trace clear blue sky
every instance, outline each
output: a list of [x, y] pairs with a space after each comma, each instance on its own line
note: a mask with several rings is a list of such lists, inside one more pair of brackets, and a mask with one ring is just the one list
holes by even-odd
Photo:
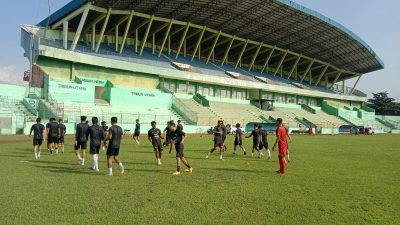
[[[400, 6], [400, 0], [296, 0], [294, 1], [321, 13], [335, 20], [351, 30], [369, 44], [385, 63], [385, 69], [380, 71], [367, 74], [363, 77], [359, 84], [358, 89], [368, 93], [387, 90], [392, 97], [400, 101], [400, 13], [398, 13]], [[40, 21], [48, 15], [48, 7], [47, 0], [4, 0], [0, 12], [0, 17], [2, 33], [0, 37], [0, 80], [16, 80], [21, 82], [23, 71], [28, 69], [28, 61], [23, 56], [23, 51], [19, 44], [20, 40], [19, 24], [35, 24]], [[52, 13], [70, 0], [49, 0]]]

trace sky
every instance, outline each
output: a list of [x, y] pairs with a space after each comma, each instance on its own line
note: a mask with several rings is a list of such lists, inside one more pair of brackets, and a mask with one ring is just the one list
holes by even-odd
[[[390, 96], [400, 102], [400, 13], [397, 12], [400, 7], [400, 0], [294, 0], [298, 3], [319, 12], [328, 17], [340, 23], [352, 31], [370, 45], [374, 51], [378, 54], [385, 64], [385, 69], [364, 75], [356, 88], [366, 93], [370, 97], [372, 92], [388, 91]], [[29, 66], [28, 60], [24, 58], [22, 49], [20, 46], [20, 24], [36, 24], [49, 15], [49, 9], [52, 13], [70, 1], [68, 0], [3, 0], [0, 12], [0, 26], [3, 31], [0, 37], [0, 82], [10, 82], [22, 84], [23, 71], [28, 70]], [[355, 82], [353, 81], [346, 82], [349, 85]], [[50, 7], [47, 6], [49, 1]]]

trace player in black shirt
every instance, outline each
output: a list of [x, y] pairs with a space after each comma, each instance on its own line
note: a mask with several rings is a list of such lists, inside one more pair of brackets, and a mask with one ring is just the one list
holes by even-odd
[[206, 157], [207, 159], [209, 158], [211, 153], [213, 153], [216, 149], [218, 146], [220, 150], [220, 160], [223, 160], [224, 145], [223, 138], [223, 131], [221, 127], [222, 122], [223, 121], [219, 120], [214, 128], [212, 132], [214, 135], [214, 147], [207, 153]]
[[[102, 121], [101, 126], [102, 124], [102, 129], [104, 136], [105, 137], [107, 137], [108, 131], [108, 127], [105, 121]], [[102, 148], [102, 149], [104, 152], [107, 148], [108, 147], [106, 138], [104, 138], [102, 145], [103, 145]]]
[[75, 143], [75, 153], [79, 161], [81, 161], [81, 165], [84, 165], [85, 160], [85, 156], [87, 147], [87, 131], [89, 127], [87, 122], [86, 121], [87, 117], [85, 116], [81, 116], [81, 123], [77, 124], [76, 128]]
[[181, 174], [180, 170], [180, 166], [181, 162], [188, 168], [184, 171], [187, 172], [192, 173], [193, 169], [189, 164], [185, 158], [184, 155], [184, 141], [187, 139], [188, 135], [181, 130], [178, 130], [175, 124], [176, 123], [171, 122], [170, 124], [171, 136], [171, 141], [175, 146], [176, 152], [177, 168], [176, 172], [173, 173], [174, 176], [179, 175]]
[[171, 153], [171, 150], [172, 148], [170, 144], [170, 120], [169, 122], [168, 120], [167, 125], [164, 129], [163, 132], [163, 136], [165, 140], [165, 143], [164, 141], [163, 146], [167, 147], [168, 145], [170, 148], [170, 152], [168, 153]]
[[177, 120], [177, 125], [176, 125], [178, 130], [183, 131], [183, 126], [181, 122], [181, 120]]
[[139, 144], [140, 144], [139, 140], [140, 132], [140, 126], [139, 119], [136, 119], [136, 121], [134, 133], [133, 137], [136, 143]]
[[117, 117], [112, 117], [111, 120], [111, 125], [112, 125], [109, 129], [107, 137], [107, 140], [109, 140], [107, 152], [108, 176], [112, 176], [113, 175], [112, 168], [112, 161], [113, 157], [116, 163], [118, 163], [118, 166], [121, 170], [122, 175], [124, 172], [124, 167], [120, 159], [119, 154], [121, 141], [123, 133], [123, 131], [121, 127], [117, 125], [118, 120]]
[[37, 118], [36, 121], [37, 123], [31, 126], [29, 137], [30, 136], [32, 135], [32, 131], [34, 133], [33, 140], [34, 151], [34, 155], [36, 159], [40, 158], [41, 148], [41, 147], [43, 140], [45, 127], [41, 124], [41, 118]]
[[240, 125], [238, 122], [236, 125], [235, 139], [234, 142], [234, 149], [233, 154], [236, 154], [236, 149], [238, 145], [243, 151], [243, 152], [245, 156], [247, 154], [245, 149], [242, 144], [242, 135], [243, 133], [240, 127]]
[[271, 159], [271, 153], [269, 149], [267, 137], [267, 131], [262, 129], [262, 127], [260, 126], [258, 126], [258, 130], [260, 135], [259, 151], [262, 152], [262, 149], [265, 148], [267, 152], [268, 158], [270, 161]]
[[222, 130], [222, 139], [224, 148], [224, 152], [228, 150], [226, 145], [225, 142], [227, 135], [227, 130], [226, 126], [225, 126], [223, 121], [221, 119], [220, 126]]
[[248, 138], [253, 137], [252, 154], [252, 158], [254, 155], [254, 151], [255, 149], [258, 153], [258, 157], [260, 158], [262, 157], [262, 153], [259, 150], [260, 139], [260, 135], [258, 129], [258, 124], [254, 124], [254, 128], [250, 134], [251, 135], [246, 136], [246, 138]]
[[163, 164], [161, 162], [162, 152], [163, 150], [161, 140], [163, 138], [161, 135], [161, 131], [155, 126], [157, 125], [155, 121], [152, 121], [151, 124], [152, 128], [148, 131], [148, 139], [152, 144], [155, 153], [156, 161], [157, 159], [157, 164], [159, 165]]
[[61, 119], [59, 119], [59, 128], [58, 126], [59, 132], [58, 130], [59, 134], [59, 138], [58, 147], [61, 148], [61, 152], [64, 153], [64, 139], [66, 132], [66, 127], [63, 123], [63, 120]]
[[[58, 143], [59, 134], [58, 131], [59, 131], [58, 127], [58, 123], [57, 123], [55, 118], [51, 118], [49, 123], [46, 126], [46, 133], [48, 144], [50, 148], [50, 153], [53, 154], [53, 153], [56, 149], [56, 143]], [[57, 148], [57, 152], [58, 154], [58, 150]]]
[[90, 153], [92, 156], [92, 169], [97, 172], [99, 172], [98, 161], [98, 156], [101, 144], [104, 139], [104, 134], [102, 129], [103, 128], [98, 125], [98, 118], [96, 117], [92, 117], [92, 126], [89, 127], [87, 132], [87, 136], [90, 141]]

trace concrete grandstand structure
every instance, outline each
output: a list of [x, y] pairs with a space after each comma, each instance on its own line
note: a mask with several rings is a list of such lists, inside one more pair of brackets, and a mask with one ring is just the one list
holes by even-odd
[[[255, 1], [251, 0], [235, 1], [221, 0], [178, 1], [158, 0], [138, 1], [134, 0], [112, 1], [99, 0], [95, 1], [74, 0], [36, 25], [21, 25], [21, 44], [35, 71], [31, 72], [30, 86], [23, 98], [15, 96], [31, 115], [39, 115], [46, 118], [57, 117], [64, 119], [70, 131], [80, 115], [97, 116], [108, 121], [110, 116], [117, 116], [126, 130], [132, 129], [134, 121], [138, 117], [145, 125], [154, 119], [163, 125], [168, 120], [183, 120], [189, 132], [203, 132], [220, 118], [231, 124], [240, 123], [244, 126], [255, 122], [270, 124], [278, 117], [282, 117], [291, 130], [305, 130], [311, 127], [322, 133], [347, 132], [351, 126], [372, 126], [376, 132], [387, 132], [398, 128], [384, 118], [375, 119], [375, 111], [365, 106], [366, 95], [355, 88], [364, 74], [384, 68], [383, 63], [368, 45], [356, 35], [336, 22], [316, 12], [288, 0]], [[346, 87], [346, 79], [358, 78], [353, 87]]]

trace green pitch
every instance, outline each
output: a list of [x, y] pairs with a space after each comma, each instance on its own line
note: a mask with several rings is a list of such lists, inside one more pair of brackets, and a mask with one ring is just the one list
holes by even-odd
[[[156, 166], [153, 152], [148, 141], [142, 138], [142, 145], [138, 146], [134, 144], [132, 139], [125, 139], [120, 153], [127, 172], [122, 176], [114, 165], [114, 177], [106, 176], [105, 152], [100, 153], [100, 173], [96, 174], [89, 169], [91, 161], [87, 156], [86, 166], [79, 165], [72, 151], [72, 139], [67, 138], [66, 154], [52, 155], [43, 150], [41, 160], [35, 160], [31, 153], [31, 140], [27, 137], [0, 137], [0, 224], [148, 224], [285, 224], [400, 224], [400, 147], [399, 136], [391, 135], [375, 136], [294, 136], [290, 146], [292, 161], [287, 167], [287, 175], [274, 174], [278, 167], [276, 152], [273, 152], [273, 161], [244, 157], [240, 150], [236, 156], [232, 155], [232, 135], [228, 139], [229, 148], [224, 161], [220, 161], [216, 152], [207, 161], [204, 156], [212, 144], [210, 136], [196, 137], [190, 135], [187, 141], [185, 153], [189, 162], [194, 168], [193, 174], [184, 173], [179, 177], [174, 177], [170, 174], [175, 170], [174, 154], [169, 155], [168, 151], [164, 151], [162, 166]], [[251, 139], [245, 139], [245, 148], [250, 151]], [[270, 146], [276, 139], [270, 135]]]

